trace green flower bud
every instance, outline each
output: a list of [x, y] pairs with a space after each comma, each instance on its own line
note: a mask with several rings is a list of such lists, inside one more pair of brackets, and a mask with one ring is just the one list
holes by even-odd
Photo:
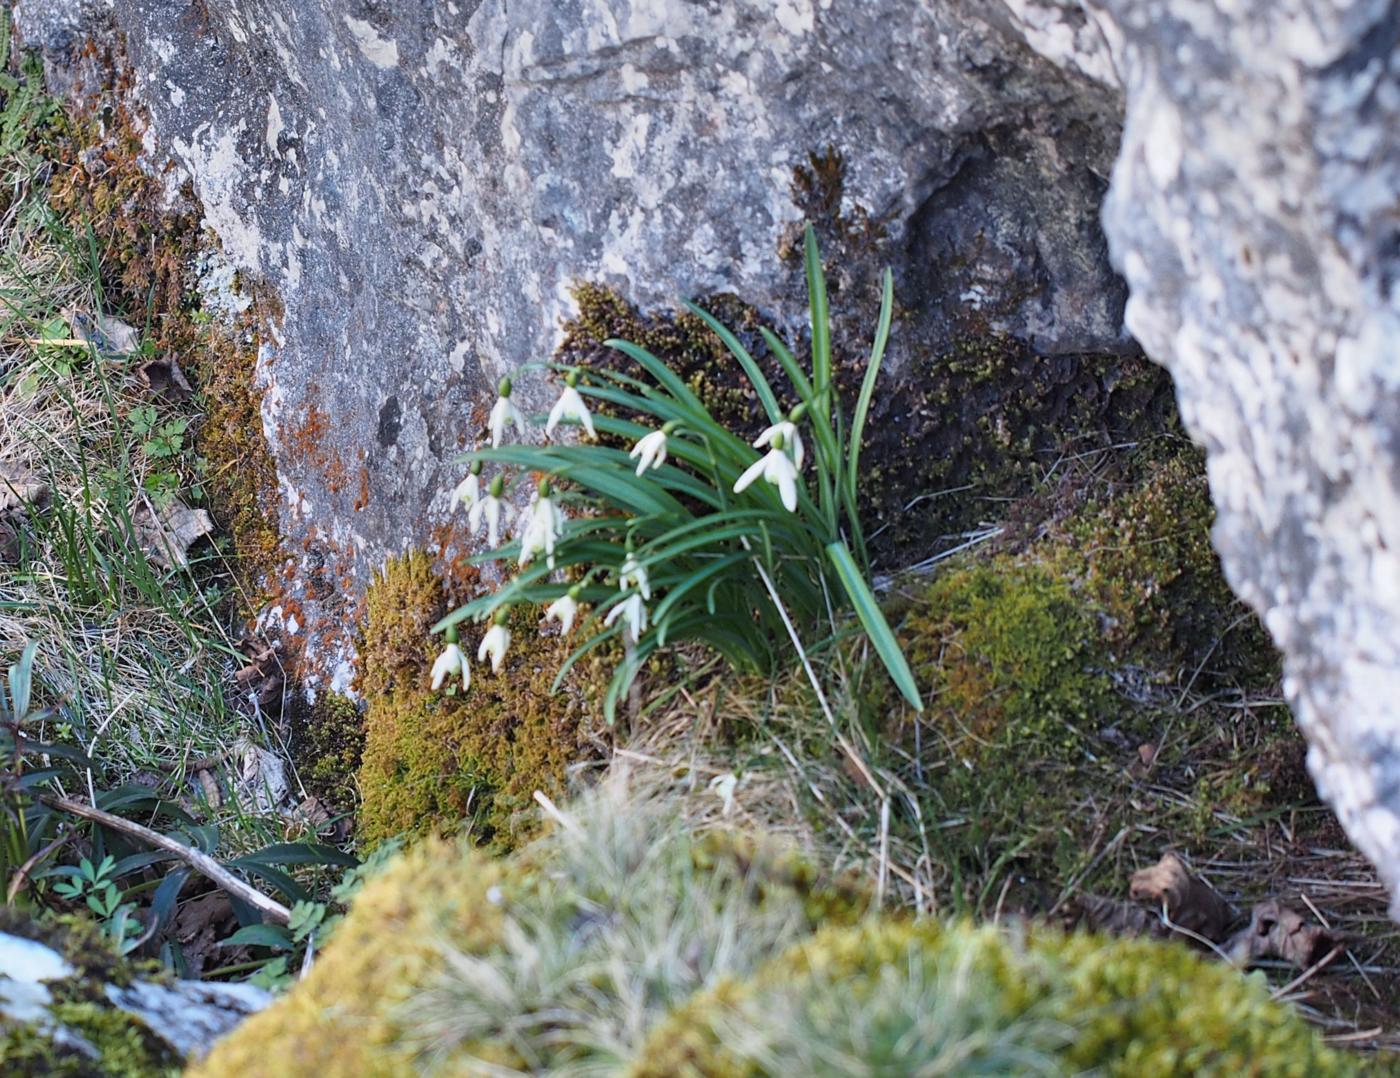
[[460, 639], [457, 626], [455, 624], [448, 627], [445, 631], [445, 639], [448, 644], [458, 644]]
[[499, 396], [503, 398], [510, 398], [512, 391], [512, 382], [509, 377], [505, 377], [500, 381], [498, 389]]
[[504, 626], [508, 620], [509, 616], [509, 607], [502, 606], [494, 614], [493, 620], [496, 625]]
[[483, 466], [481, 460], [473, 460], [470, 465], [469, 471], [473, 475], [479, 476], [481, 474]]
[[571, 388], [576, 388], [578, 384], [579, 378], [576, 371], [569, 371], [565, 378], [565, 384]]
[[551, 493], [551, 485], [549, 477], [545, 476], [540, 479], [538, 485], [538, 493], [541, 498], [548, 498]]
[[680, 420], [672, 420], [665, 423], [661, 429], [662, 433], [669, 437], [677, 431], [681, 424]]
[[501, 476], [497, 476], [492, 479], [489, 489], [489, 492], [492, 497], [501, 498], [504, 492], [504, 482]]

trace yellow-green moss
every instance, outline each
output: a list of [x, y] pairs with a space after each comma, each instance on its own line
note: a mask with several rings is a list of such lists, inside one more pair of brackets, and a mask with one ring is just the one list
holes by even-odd
[[[359, 779], [362, 799], [360, 834], [371, 843], [400, 833], [455, 828], [468, 820], [478, 841], [506, 850], [532, 829], [535, 812], [525, 813], [537, 788], [557, 798], [564, 789], [566, 767], [589, 753], [589, 735], [603, 678], [603, 656], [591, 655], [576, 665], [557, 694], [550, 691], [558, 671], [574, 648], [570, 640], [540, 630], [538, 610], [516, 607], [509, 624], [513, 639], [500, 674], [474, 662], [471, 690], [453, 695], [432, 692], [428, 672], [442, 642], [427, 631], [452, 605], [427, 555], [416, 553], [389, 562], [367, 590], [367, 618], [360, 654], [366, 736]], [[473, 653], [477, 642], [469, 627], [464, 633], [463, 647]]]
[[[735, 1030], [756, 1030], [791, 1013], [819, 988], [835, 983], [855, 1004], [856, 1016], [881, 972], [922, 967], [917, 983], [936, 984], [939, 975], [962, 978], [994, 997], [995, 1018], [1008, 1031], [1022, 1015], [1063, 1027], [1063, 1037], [1046, 1037], [1066, 1073], [1100, 1073], [1135, 1078], [1186, 1075], [1322, 1076], [1360, 1074], [1357, 1062], [1325, 1047], [1319, 1035], [1285, 1007], [1272, 1001], [1266, 984], [1225, 965], [1211, 963], [1175, 944], [1060, 935], [1045, 931], [1018, 932], [878, 919], [856, 928], [825, 931], [776, 959], [745, 984], [726, 983], [692, 1001], [656, 1029], [630, 1078], [757, 1078], [776, 1073], [745, 1052]], [[960, 1032], [995, 1036], [1000, 1030], [972, 1026]], [[781, 1045], [784, 1030], [769, 1030]]]
[[234, 1033], [217, 1044], [207, 1060], [190, 1071], [191, 1076], [313, 1075], [376, 1078], [416, 1075], [410, 1050], [397, 1043], [400, 1035], [396, 1009], [442, 967], [445, 947], [478, 952], [499, 938], [502, 925], [501, 909], [486, 896], [501, 879], [504, 866], [459, 845], [428, 838], [415, 846], [367, 884], [309, 976], [272, 1007], [247, 1020]]
[[293, 714], [291, 750], [300, 775], [309, 791], [339, 810], [350, 809], [356, 802], [356, 775], [361, 765], [365, 739], [364, 717], [359, 707], [347, 697], [327, 692], [316, 699], [314, 704], [297, 709]]
[[914, 672], [928, 684], [933, 708], [971, 736], [968, 745], [995, 748], [1010, 740], [1074, 747], [1078, 725], [1099, 716], [1109, 701], [1107, 682], [1096, 666], [1098, 635], [1092, 612], [1055, 562], [1007, 558], [973, 562], [938, 576], [904, 624], [910, 640], [908, 655]]

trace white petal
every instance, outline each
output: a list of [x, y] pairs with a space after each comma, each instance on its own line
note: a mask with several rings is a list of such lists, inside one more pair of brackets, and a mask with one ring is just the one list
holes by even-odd
[[766, 472], [767, 457], [765, 456], [754, 463], [742, 474], [734, 486], [734, 493], [740, 493]]
[[513, 400], [507, 400], [508, 412], [510, 419], [516, 427], [519, 435], [524, 436], [526, 432], [526, 426], [524, 416], [518, 407], [514, 404]]
[[565, 411], [567, 396], [562, 396], [554, 405], [549, 414], [546, 426], [546, 434], [552, 435], [557, 425], [561, 422], [565, 415]]
[[478, 475], [469, 473], [454, 489], [451, 498], [449, 509], [454, 511], [459, 503], [465, 503], [469, 509], [476, 504], [479, 497], [479, 490], [480, 484]]
[[795, 426], [793, 426], [791, 441], [793, 452], [794, 461], [797, 468], [801, 469], [803, 465], [805, 455], [803, 441]]
[[487, 499], [479, 500], [471, 504], [468, 511], [469, 532], [474, 535], [480, 528], [483, 513], [486, 508], [486, 500], [492, 500], [488, 493]]
[[765, 479], [778, 487], [783, 505], [790, 512], [795, 511], [797, 506], [796, 472], [793, 463], [782, 451], [771, 451], [765, 459], [766, 465], [764, 473]]
[[499, 531], [501, 511], [501, 500], [488, 495], [485, 506], [485, 513], [488, 529], [488, 541], [493, 548], [499, 545]]
[[453, 668], [453, 660], [452, 649], [450, 645], [434, 662], [431, 673], [432, 677], [431, 687], [433, 691], [439, 690], [448, 675], [455, 672]]
[[490, 414], [489, 423], [492, 436], [492, 447], [499, 447], [505, 427], [510, 420], [510, 414], [514, 407], [508, 398], [498, 397]]

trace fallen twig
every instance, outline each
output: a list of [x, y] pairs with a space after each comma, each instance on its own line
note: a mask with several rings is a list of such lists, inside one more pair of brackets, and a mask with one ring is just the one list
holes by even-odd
[[142, 825], [69, 798], [46, 794], [40, 799], [50, 806], [136, 837], [146, 843], [173, 854], [227, 892], [257, 909], [266, 917], [285, 926], [290, 920], [290, 909], [260, 892], [231, 873], [210, 856]]

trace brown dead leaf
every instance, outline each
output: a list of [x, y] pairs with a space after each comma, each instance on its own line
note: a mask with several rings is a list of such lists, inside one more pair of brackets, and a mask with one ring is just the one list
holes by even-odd
[[1164, 938], [1172, 934], [1157, 914], [1133, 903], [1088, 893], [1076, 896], [1067, 903], [1058, 922], [1063, 929], [1101, 932], [1116, 936], [1135, 937]]
[[234, 681], [255, 700], [260, 708], [267, 710], [281, 699], [285, 677], [283, 668], [275, 645], [251, 636], [239, 644], [239, 650], [249, 659], [247, 664], [234, 673]]
[[1163, 908], [1173, 925], [1214, 941], [1221, 940], [1235, 918], [1235, 911], [1209, 884], [1190, 873], [1176, 854], [1166, 853], [1156, 865], [1135, 872], [1130, 881], [1130, 896], [1134, 901], [1151, 903], [1159, 910]]
[[0, 566], [12, 567], [19, 564], [21, 557], [22, 546], [18, 531], [10, 523], [0, 520]]
[[193, 543], [213, 532], [213, 522], [208, 512], [202, 509], [192, 509], [176, 498], [165, 508], [155, 513], [149, 504], [142, 504], [133, 515], [133, 522], [140, 544], [152, 561], [165, 568], [185, 568], [188, 564], [188, 552]]
[[68, 319], [73, 338], [92, 345], [100, 355], [109, 358], [120, 357], [137, 353], [140, 348], [140, 335], [136, 328], [117, 318], [105, 315], [96, 315], [74, 310], [69, 313]]
[[42, 504], [48, 499], [49, 489], [45, 483], [18, 465], [0, 462], [0, 513], [21, 509], [30, 504]]
[[210, 963], [223, 964], [227, 952], [219, 952], [219, 941], [228, 937], [238, 926], [231, 904], [223, 892], [216, 891], [204, 896], [179, 904], [174, 927], [174, 935], [179, 942], [191, 977], [198, 977]]
[[222, 795], [216, 775], [211, 770], [201, 769], [196, 772], [196, 778], [199, 783], [206, 802], [211, 809], [218, 809], [222, 803]]
[[1266, 958], [1279, 958], [1306, 970], [1322, 959], [1340, 943], [1338, 937], [1320, 925], [1310, 922], [1299, 912], [1274, 900], [1268, 900], [1253, 907], [1249, 924], [1234, 934], [1223, 948], [1234, 964], [1245, 967]]
[[185, 377], [174, 356], [169, 356], [149, 361], [137, 369], [138, 376], [153, 396], [163, 397], [175, 404], [181, 404], [189, 400], [193, 394], [193, 390]]

